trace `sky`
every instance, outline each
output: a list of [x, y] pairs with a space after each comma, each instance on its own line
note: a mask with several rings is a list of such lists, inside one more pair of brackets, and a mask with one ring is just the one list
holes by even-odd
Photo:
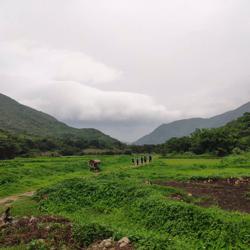
[[238, 107], [250, 100], [250, 0], [101, 0], [0, 0], [0, 92], [9, 96], [24, 104], [45, 112], [70, 125], [81, 128], [86, 127], [93, 127], [125, 142], [131, 142], [148, 133], [161, 124], [180, 119], [192, 117], [210, 117]]

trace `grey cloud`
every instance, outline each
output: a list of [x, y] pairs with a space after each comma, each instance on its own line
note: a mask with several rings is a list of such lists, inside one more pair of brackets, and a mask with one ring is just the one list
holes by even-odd
[[[0, 49], [0, 90], [18, 99], [52, 114], [76, 126], [95, 126], [125, 140], [133, 140], [152, 129], [158, 124], [180, 118], [195, 116], [210, 116], [220, 113], [249, 101], [250, 93], [250, 76], [249, 72], [250, 62], [250, 17], [249, 12], [250, 4], [249, 0], [175, 0], [106, 0], [74, 0], [70, 1], [62, 0], [2, 0], [0, 4], [0, 42], [7, 47]], [[70, 106], [62, 113], [55, 113], [61, 103]], [[60, 88], [60, 100], [52, 101], [52, 94], [57, 92]], [[69, 92], [74, 93], [75, 97], [69, 98]]]

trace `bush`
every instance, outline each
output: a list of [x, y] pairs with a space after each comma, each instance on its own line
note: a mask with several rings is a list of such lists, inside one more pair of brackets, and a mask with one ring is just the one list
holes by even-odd
[[73, 228], [73, 236], [75, 240], [79, 243], [81, 247], [86, 247], [92, 243], [96, 241], [101, 240], [112, 237], [113, 233], [113, 232], [109, 230], [105, 227], [101, 225], [93, 223], [94, 224], [75, 224]]
[[240, 155], [241, 154], [245, 152], [238, 147], [236, 147], [232, 150], [232, 154], [236, 155]]

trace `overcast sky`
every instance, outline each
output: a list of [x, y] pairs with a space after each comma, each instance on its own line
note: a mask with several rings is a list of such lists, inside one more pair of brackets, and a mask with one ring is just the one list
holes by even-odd
[[132, 141], [149, 132], [161, 123], [194, 116], [209, 117], [237, 107], [250, 100], [250, 0], [245, 0], [0, 0], [0, 92], [12, 97], [25, 104], [48, 113], [69, 124], [79, 127], [95, 127], [123, 141]]

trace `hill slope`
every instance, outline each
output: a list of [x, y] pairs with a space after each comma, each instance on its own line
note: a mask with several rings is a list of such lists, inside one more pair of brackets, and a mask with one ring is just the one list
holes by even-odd
[[5, 95], [0, 94], [0, 129], [17, 134], [22, 134], [22, 133], [33, 136], [45, 137], [47, 136], [60, 138], [66, 136], [70, 136], [83, 138], [87, 141], [91, 141], [96, 140], [104, 143], [108, 145], [111, 145], [115, 143], [119, 143], [119, 141], [114, 139], [107, 135], [95, 129], [78, 129], [70, 127], [63, 123], [57, 120], [53, 117], [49, 115], [26, 106], [19, 103]]
[[137, 140], [134, 144], [138, 145], [151, 144], [159, 144], [163, 143], [169, 139], [175, 137], [180, 138], [178, 137], [186, 136], [190, 134], [196, 130], [194, 129], [201, 128], [214, 128], [222, 126], [235, 119], [241, 116], [246, 112], [250, 112], [250, 102], [249, 102], [234, 110], [209, 118], [194, 118], [175, 121], [167, 124], [163, 124], [157, 128], [149, 134]]

